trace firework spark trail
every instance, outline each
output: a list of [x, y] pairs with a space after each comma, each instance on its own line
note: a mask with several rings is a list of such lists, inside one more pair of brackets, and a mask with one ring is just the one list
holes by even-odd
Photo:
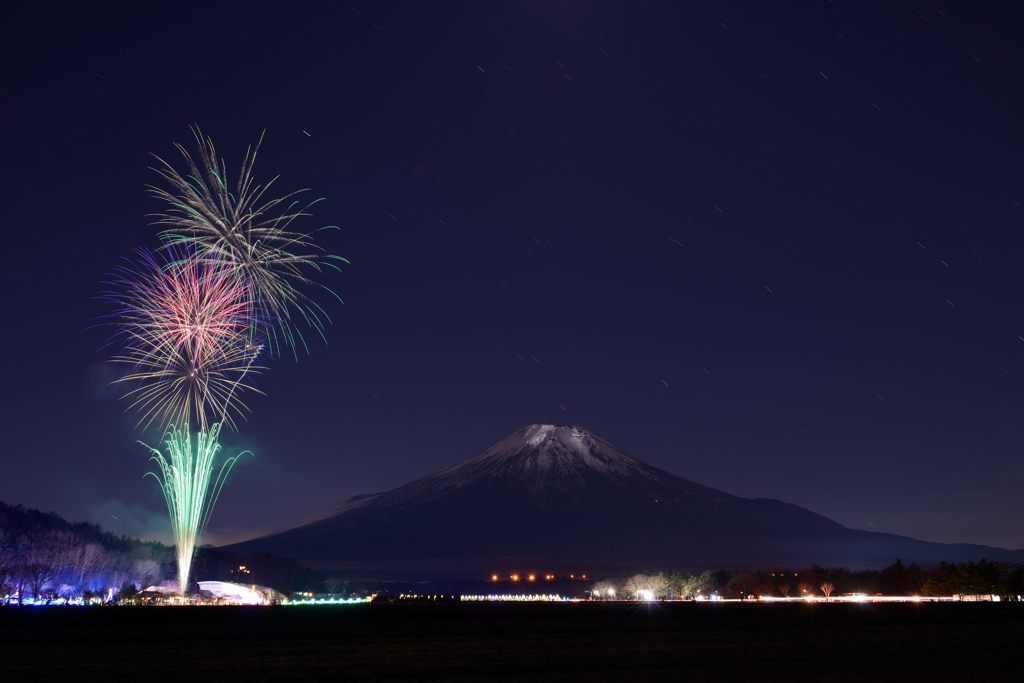
[[156, 157], [158, 164], [154, 170], [169, 187], [149, 186], [150, 193], [165, 204], [164, 210], [153, 215], [155, 224], [162, 226], [161, 237], [171, 246], [186, 246], [197, 258], [210, 261], [231, 269], [250, 284], [250, 299], [259, 316], [272, 351], [291, 349], [296, 356], [300, 346], [308, 353], [308, 343], [295, 322], [300, 319], [321, 338], [330, 318], [326, 311], [300, 289], [304, 287], [320, 287], [342, 301], [335, 292], [314, 280], [326, 268], [340, 271], [340, 265], [349, 263], [342, 257], [327, 253], [315, 242], [314, 233], [295, 232], [291, 225], [298, 219], [310, 216], [309, 209], [323, 198], [304, 203], [299, 198], [309, 191], [304, 189], [273, 198], [267, 195], [278, 176], [263, 184], [256, 183], [252, 171], [262, 141], [247, 149], [232, 191], [225, 163], [218, 156], [212, 140], [193, 127], [193, 133], [199, 150], [198, 161], [181, 145], [176, 145], [188, 169], [184, 175], [162, 158]]
[[158, 344], [187, 349], [200, 364], [214, 358], [231, 338], [243, 336], [253, 316], [245, 281], [208, 262], [196, 262], [183, 256], [161, 264], [153, 253], [141, 252], [136, 267], [124, 266], [119, 269], [124, 302], [122, 309], [126, 326], [143, 328]]
[[243, 380], [248, 374], [263, 369], [253, 364], [262, 347], [250, 340], [254, 317], [245, 282], [218, 265], [199, 261], [180, 254], [165, 261], [153, 253], [142, 251], [136, 260], [116, 269], [110, 284], [113, 290], [105, 297], [115, 305], [124, 350], [110, 360], [129, 366], [129, 371], [115, 382], [137, 385], [122, 396], [131, 401], [129, 409], [140, 412], [140, 427], [195, 424], [204, 430], [217, 415], [234, 429], [234, 418], [248, 412], [247, 406], [237, 398], [239, 388], [263, 393]]
[[216, 419], [234, 428], [236, 418], [250, 413], [248, 406], [237, 397], [239, 388], [262, 394], [261, 390], [245, 381], [247, 374], [257, 369], [252, 364], [256, 354], [241, 344], [220, 356], [218, 363], [197, 366], [193, 358], [174, 349], [150, 346], [147, 338], [134, 336], [123, 354], [113, 357], [112, 361], [131, 365], [133, 369], [115, 382], [138, 382], [137, 386], [126, 392], [122, 397], [131, 401], [129, 408], [140, 412], [139, 424], [145, 426], [157, 423], [162, 426], [194, 424], [204, 429]]
[[194, 452], [189, 429], [169, 428], [164, 438], [166, 457], [160, 450], [144, 445], [151, 451], [151, 460], [157, 463], [159, 474], [153, 472], [147, 473], [158, 481], [170, 514], [175, 541], [180, 589], [185, 593], [198, 540], [205, 531], [211, 514], [228, 475], [239, 458], [251, 452], [245, 451], [226, 459], [221, 465], [214, 480], [215, 461], [221, 447], [218, 443], [220, 424], [213, 424], [208, 432], [200, 430], [196, 435]]

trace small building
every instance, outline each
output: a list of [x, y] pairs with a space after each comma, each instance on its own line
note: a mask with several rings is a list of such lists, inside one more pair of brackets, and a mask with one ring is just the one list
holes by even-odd
[[221, 581], [198, 581], [199, 590], [209, 593], [215, 597], [231, 604], [246, 605], [263, 605], [276, 604], [282, 602], [286, 596], [272, 588], [255, 585], [245, 585]]

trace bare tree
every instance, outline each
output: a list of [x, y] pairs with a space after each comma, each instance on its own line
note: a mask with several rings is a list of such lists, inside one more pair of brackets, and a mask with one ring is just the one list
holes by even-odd
[[24, 569], [27, 585], [34, 599], [39, 599], [45, 586], [52, 576], [52, 573], [49, 565], [41, 562], [36, 562], [30, 564], [24, 565]]
[[4, 603], [8, 594], [8, 587], [11, 582], [11, 569], [4, 564], [0, 563], [0, 604]]
[[134, 561], [132, 568], [133, 579], [138, 583], [139, 590], [143, 590], [147, 587], [157, 583], [161, 578], [160, 564], [154, 560], [150, 559], [139, 559]]
[[636, 599], [640, 596], [640, 591], [645, 589], [647, 580], [647, 576], [642, 574], [638, 574], [628, 578], [623, 587], [624, 592], [628, 597]]
[[60, 547], [58, 538], [53, 533], [42, 533], [28, 546], [24, 554], [25, 561], [24, 570], [27, 585], [34, 599], [39, 599], [45, 587], [52, 578]]
[[791, 590], [791, 588], [788, 582], [781, 582], [778, 586], [779, 591], [783, 597], [788, 597]]
[[77, 578], [77, 582], [80, 586], [84, 585], [86, 573], [94, 571], [99, 568], [104, 554], [104, 550], [102, 546], [94, 543], [88, 543], [83, 546], [79, 546], [77, 555], [75, 558], [75, 568], [78, 574]]
[[819, 586], [819, 588], [826, 599], [830, 598], [830, 597], [834, 590], [834, 584], [826, 581]]
[[27, 570], [27, 565], [23, 564], [17, 564], [12, 569], [12, 587], [17, 595], [19, 605], [23, 604], [25, 594], [25, 590], [29, 582], [29, 574]]
[[13, 577], [13, 570], [16, 563], [15, 558], [13, 540], [10, 533], [3, 528], [0, 528], [0, 601], [6, 602], [6, 599], [9, 593], [8, 588], [11, 586]]

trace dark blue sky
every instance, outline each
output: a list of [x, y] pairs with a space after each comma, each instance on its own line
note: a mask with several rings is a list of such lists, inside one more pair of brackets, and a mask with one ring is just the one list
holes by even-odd
[[358, 493], [389, 488], [473, 454], [529, 421], [581, 424], [655, 465], [733, 493], [787, 499], [852, 526], [944, 540], [1024, 547], [1024, 438], [1023, 97], [1024, 12], [1018, 3], [805, 2], [772, 9], [762, 2], [535, 2], [440, 4], [294, 3], [235, 12], [185, 2], [139, 11], [27, 6], [8, 11], [0, 31], [0, 114], [4, 139], [0, 207], [2, 250], [4, 398], [1, 499], [92, 520], [118, 532], [149, 533], [165, 522], [156, 485], [140, 478], [148, 465], [100, 350], [106, 334], [88, 327], [103, 310], [95, 297], [104, 273], [133, 246], [152, 244], [149, 152], [169, 156], [197, 122], [232, 165], [265, 127], [268, 135], [256, 175], [329, 197], [310, 226], [339, 224], [328, 245], [354, 264], [330, 283], [344, 295], [326, 346], [299, 361], [278, 361], [259, 382], [269, 397], [251, 400], [254, 417], [226, 441], [256, 450], [230, 481], [210, 527], [221, 540], [287, 526]]

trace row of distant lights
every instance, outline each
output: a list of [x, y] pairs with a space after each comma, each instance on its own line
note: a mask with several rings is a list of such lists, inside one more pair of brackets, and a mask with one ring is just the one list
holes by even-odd
[[458, 598], [463, 602], [572, 602], [569, 598], [555, 594], [512, 595], [498, 594], [491, 594], [489, 595], [462, 595]]
[[[490, 582], [495, 583], [506, 580], [517, 583], [524, 579], [528, 582], [535, 582], [542, 578], [545, 581], [553, 581], [557, 578], [555, 574], [544, 574], [542, 577], [534, 573], [529, 573], [524, 576], [518, 573], [512, 573], [506, 578], [499, 574], [495, 573], [490, 576]], [[569, 580], [587, 580], [588, 574], [571, 574], [567, 576]]]
[[376, 595], [371, 596], [346, 598], [314, 598], [306, 597], [299, 599], [286, 600], [281, 604], [294, 606], [307, 605], [341, 605], [364, 604], [371, 602]]

